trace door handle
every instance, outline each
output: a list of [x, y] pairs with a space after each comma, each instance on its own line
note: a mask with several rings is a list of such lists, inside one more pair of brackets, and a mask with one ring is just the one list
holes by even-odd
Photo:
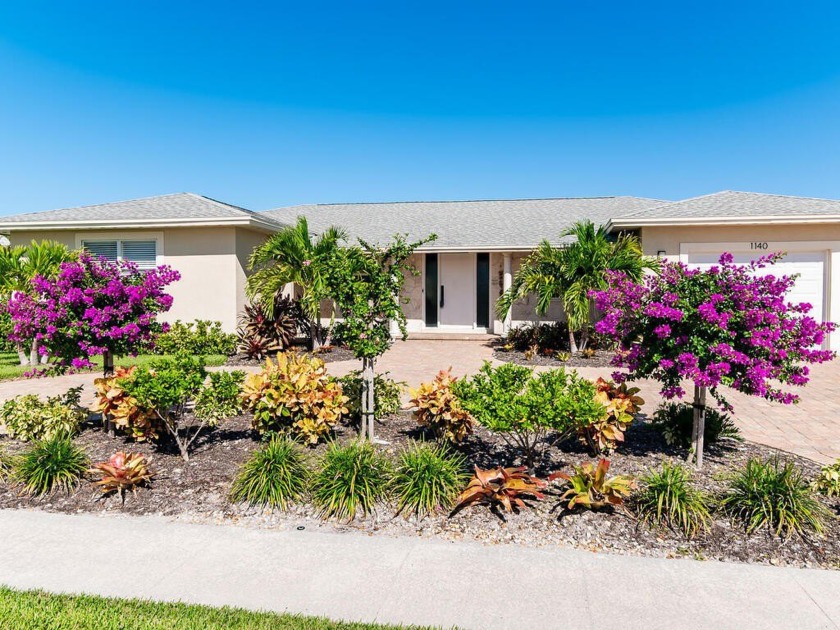
[[445, 303], [445, 287], [441, 284], [440, 291], [440, 305], [439, 303], [440, 308], [443, 308]]

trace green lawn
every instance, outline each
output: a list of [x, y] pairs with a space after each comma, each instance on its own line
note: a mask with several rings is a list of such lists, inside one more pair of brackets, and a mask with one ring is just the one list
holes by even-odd
[[[5, 380], [22, 377], [25, 373], [31, 369], [27, 366], [23, 367], [19, 365], [19, 360], [16, 353], [0, 353], [0, 381]], [[119, 366], [146, 365], [153, 361], [158, 360], [166, 355], [140, 355], [136, 357], [117, 358], [115, 364]], [[209, 355], [204, 357], [208, 366], [218, 366], [223, 364], [227, 358], [223, 355]], [[102, 357], [95, 357], [94, 362], [101, 371], [102, 361]]]
[[223, 629], [242, 630], [372, 630], [393, 629], [398, 627], [373, 624], [335, 622], [321, 618], [284, 614], [258, 613], [232, 608], [214, 608], [194, 605], [157, 603], [141, 600], [130, 600], [85, 596], [54, 595], [39, 591], [17, 591], [0, 586], [0, 619], [3, 628], [27, 629], [120, 630], [126, 629], [197, 630]]

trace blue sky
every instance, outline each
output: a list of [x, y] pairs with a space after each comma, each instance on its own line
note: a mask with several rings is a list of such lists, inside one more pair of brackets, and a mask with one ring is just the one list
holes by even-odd
[[840, 3], [834, 1], [782, 2], [540, 2], [260, 2], [46, 2], [5, 0], [0, 6], [0, 215], [183, 191], [196, 192], [254, 209], [313, 202], [629, 195], [677, 199], [727, 188], [840, 198]]

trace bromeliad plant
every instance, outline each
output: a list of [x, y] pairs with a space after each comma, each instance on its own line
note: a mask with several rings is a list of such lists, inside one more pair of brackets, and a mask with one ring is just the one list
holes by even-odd
[[581, 441], [589, 447], [593, 455], [598, 455], [616, 448], [617, 444], [625, 440], [624, 433], [631, 424], [644, 403], [643, 399], [638, 396], [639, 388], [629, 388], [625, 382], [617, 386], [613, 381], [608, 381], [600, 378], [595, 382], [596, 392], [595, 399], [604, 406], [604, 415], [596, 421], [578, 427], [578, 434]]
[[483, 470], [476, 466], [474, 475], [465, 489], [456, 500], [456, 505], [450, 514], [450, 518], [466, 507], [473, 505], [487, 505], [495, 514], [502, 516], [498, 509], [503, 508], [507, 513], [516, 512], [529, 506], [524, 499], [541, 500], [545, 497], [541, 491], [548, 484], [544, 481], [527, 473], [525, 467], [496, 468]]
[[570, 475], [562, 472], [555, 472], [547, 478], [551, 481], [563, 479], [568, 487], [560, 498], [560, 503], [569, 513], [578, 507], [594, 510], [599, 510], [609, 507], [622, 507], [625, 499], [633, 488], [633, 481], [628, 477], [619, 475], [607, 476], [610, 464], [609, 460], [601, 458], [596, 466], [589, 462], [574, 467], [574, 473]]
[[102, 414], [104, 427], [107, 421], [120, 430], [127, 431], [136, 441], [157, 440], [164, 429], [154, 410], [140, 406], [136, 398], [127, 394], [122, 384], [132, 381], [137, 368], [133, 366], [129, 368], [117, 367], [113, 376], [97, 378], [94, 382], [96, 396], [90, 411]]
[[407, 407], [413, 408], [415, 417], [420, 425], [429, 428], [438, 439], [456, 444], [463, 442], [473, 431], [475, 422], [470, 413], [462, 407], [460, 402], [453, 390], [453, 386], [458, 379], [452, 376], [450, 370], [441, 370], [431, 383], [422, 383], [419, 388], [409, 388], [411, 399]]
[[100, 487], [104, 495], [110, 494], [115, 492], [119, 494], [120, 498], [124, 501], [126, 489], [135, 492], [140, 487], [150, 482], [153, 476], [144, 455], [140, 453], [129, 453], [118, 451], [106, 461], [95, 465], [89, 472], [93, 474], [98, 474], [101, 478], [94, 484]]
[[808, 364], [821, 363], [834, 358], [834, 352], [819, 349], [827, 335], [836, 328], [832, 322], [820, 323], [808, 314], [813, 307], [808, 303], [790, 304], [788, 298], [796, 277], [761, 273], [782, 257], [781, 253], [765, 256], [747, 265], [734, 264], [732, 254], [723, 254], [718, 264], [706, 270], [694, 269], [680, 263], [664, 263], [660, 275], [648, 275], [640, 283], [621, 273], [610, 273], [610, 286], [605, 290], [593, 292], [595, 304], [605, 315], [595, 328], [598, 332], [612, 336], [620, 345], [612, 364], [628, 369], [629, 373], [616, 372], [613, 377], [618, 381], [652, 378], [661, 382], [661, 394], [667, 399], [682, 398], [686, 393], [682, 387], [684, 381], [693, 381], [695, 412], [691, 455], [698, 469], [702, 466], [705, 400], [707, 391], [727, 410], [731, 410], [720, 389], [723, 385], [739, 392], [786, 404], [797, 402], [798, 396], [782, 389], [779, 385], [802, 386], [810, 380]]
[[454, 390], [462, 405], [479, 423], [500, 436], [513, 448], [519, 449], [527, 466], [532, 466], [542, 454], [548, 433], [553, 430], [559, 434], [558, 439], [574, 432], [577, 427], [588, 425], [603, 417], [603, 405], [595, 399], [595, 388], [593, 383], [561, 368], [542, 372], [535, 375], [531, 369], [510, 363], [494, 368], [487, 361], [473, 378], [460, 380], [454, 384]]
[[246, 377], [242, 390], [243, 407], [253, 413], [252, 427], [262, 435], [272, 435], [286, 433], [312, 446], [328, 435], [343, 414], [347, 413], [347, 397], [343, 394], [341, 385], [327, 375], [324, 362], [317, 358], [289, 352], [279, 354], [275, 363], [268, 359], [262, 371]]

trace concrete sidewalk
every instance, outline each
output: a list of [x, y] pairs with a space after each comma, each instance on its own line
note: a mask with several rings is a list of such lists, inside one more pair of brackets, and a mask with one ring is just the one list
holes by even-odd
[[339, 619], [482, 629], [635, 628], [796, 629], [840, 628], [840, 572], [607, 555], [564, 549], [538, 549], [362, 535], [246, 529], [229, 526], [184, 524], [153, 518], [47, 514], [38, 511], [0, 511], [0, 583], [19, 588], [41, 588], [56, 592], [87, 593], [305, 613]]

